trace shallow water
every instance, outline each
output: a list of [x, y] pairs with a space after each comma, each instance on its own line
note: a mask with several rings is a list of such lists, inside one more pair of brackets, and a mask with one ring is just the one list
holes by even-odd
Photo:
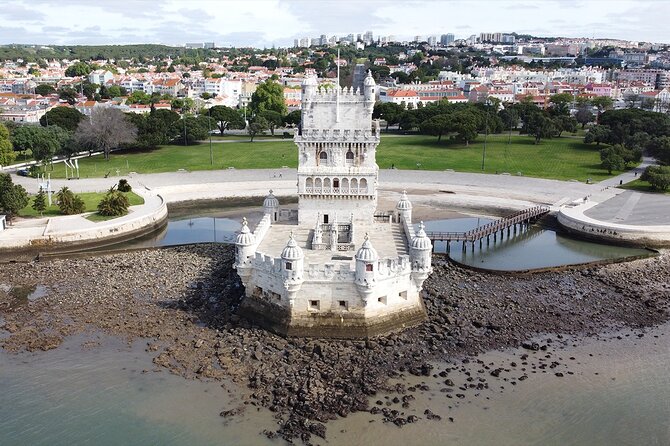
[[[635, 335], [609, 341], [589, 340], [575, 347], [569, 346], [552, 354], [564, 364], [546, 373], [528, 373], [528, 379], [513, 386], [510, 381], [521, 374], [518, 369], [494, 379], [487, 376], [491, 388], [480, 392], [476, 398], [471, 391], [463, 400], [449, 399], [440, 390], [444, 378], [407, 376], [408, 385], [425, 381], [430, 391], [413, 393], [417, 398], [405, 412], [423, 418], [417, 423], [398, 428], [368, 413], [357, 413], [328, 424], [328, 444], [409, 445], [575, 445], [670, 445], [670, 325], [666, 324], [639, 338]], [[245, 413], [227, 420], [218, 415], [220, 411], [239, 406], [246, 392], [230, 383], [225, 384], [187, 380], [164, 371], [155, 374], [150, 355], [144, 352], [142, 341], [130, 347], [114, 338], [101, 337], [102, 346], [83, 344], [83, 338], [70, 339], [58, 349], [44, 353], [11, 355], [0, 351], [0, 443], [9, 445], [146, 444], [205, 446], [220, 444], [250, 445], [281, 444], [267, 440], [260, 432], [277, 426], [270, 412], [249, 407]], [[547, 353], [515, 349], [503, 352], [492, 352], [479, 356], [485, 363], [508, 364], [512, 361], [521, 362], [520, 355], [528, 352], [532, 363]], [[427, 421], [422, 413], [426, 407], [442, 417], [441, 421]], [[459, 385], [466, 376], [452, 371], [449, 376]], [[449, 364], [435, 364], [435, 374]], [[553, 375], [556, 369], [566, 373], [561, 379]], [[376, 395], [371, 400], [383, 399], [385, 395]], [[315, 438], [317, 445], [327, 443]]]
[[[495, 241], [491, 235], [488, 245], [484, 238], [481, 249], [477, 241], [474, 248], [468, 243], [464, 252], [462, 242], [450, 242], [449, 253], [451, 258], [464, 264], [486, 269], [507, 271], [533, 269], [617, 259], [635, 256], [646, 256], [651, 254], [649, 250], [608, 245], [573, 239], [538, 227], [530, 227], [529, 229], [519, 230], [516, 235], [512, 231], [508, 237], [506, 230], [502, 237], [498, 233]], [[425, 222], [426, 231], [457, 232], [465, 232], [492, 220], [473, 218], [460, 218], [456, 219], [429, 221]], [[435, 252], [447, 252], [447, 242], [436, 242]]]

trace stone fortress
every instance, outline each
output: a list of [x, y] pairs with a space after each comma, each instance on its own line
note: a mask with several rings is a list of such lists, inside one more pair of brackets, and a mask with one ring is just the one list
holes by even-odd
[[394, 212], [376, 212], [378, 175], [375, 153], [380, 140], [378, 123], [372, 120], [376, 85], [369, 72], [361, 88], [320, 88], [315, 77], [307, 76], [302, 85], [302, 123], [294, 138], [298, 151], [298, 211], [281, 209], [271, 190], [263, 204], [264, 215], [252, 233], [245, 219], [236, 240], [236, 269], [245, 287], [245, 297], [241, 305], [241, 313], [273, 331], [290, 336], [311, 336], [344, 338], [367, 337], [401, 329], [420, 322], [426, 317], [420, 294], [423, 282], [431, 272], [432, 245], [421, 225], [416, 233], [412, 224], [412, 206], [404, 192]]

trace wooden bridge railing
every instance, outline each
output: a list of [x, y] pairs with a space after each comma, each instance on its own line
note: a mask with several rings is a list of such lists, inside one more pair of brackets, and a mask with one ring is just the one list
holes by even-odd
[[538, 206], [520, 211], [465, 232], [427, 232], [427, 236], [433, 241], [452, 241], [475, 242], [498, 232], [519, 224], [525, 223], [535, 218], [539, 217], [548, 213], [549, 209], [544, 206]]

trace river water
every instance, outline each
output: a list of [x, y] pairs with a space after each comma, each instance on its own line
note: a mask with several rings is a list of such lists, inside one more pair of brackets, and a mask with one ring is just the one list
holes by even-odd
[[[468, 245], [466, 251], [462, 251], [462, 243], [452, 242], [450, 248], [450, 255], [453, 259], [465, 264], [481, 268], [497, 270], [520, 270], [549, 267], [639, 256], [651, 255], [649, 250], [606, 245], [578, 240], [560, 235], [553, 231], [535, 227], [514, 234], [498, 237], [495, 243], [492, 236], [488, 245], [484, 242], [481, 249], [477, 243], [474, 250]], [[217, 242], [233, 243], [240, 226], [240, 220], [207, 216], [201, 217], [170, 219], [167, 225], [158, 232], [114, 246], [125, 248], [146, 248], [196, 243]], [[469, 217], [444, 220], [425, 221], [426, 231], [465, 232], [491, 220]], [[446, 242], [436, 242], [435, 252], [446, 252]]]
[[[431, 390], [414, 393], [416, 399], [406, 414], [415, 414], [423, 419], [400, 429], [368, 413], [359, 413], [328, 423], [328, 444], [375, 445], [523, 445], [658, 446], [670, 444], [670, 324], [650, 330], [642, 339], [628, 333], [611, 341], [591, 339], [579, 344], [558, 349], [552, 357], [570, 365], [556, 367], [566, 375], [558, 379], [553, 373], [528, 372], [529, 378], [512, 386], [506, 377], [489, 378], [489, 389], [461, 400], [451, 399], [441, 392], [443, 378], [405, 378], [409, 384], [424, 382]], [[273, 444], [261, 432], [276, 426], [271, 413], [251, 406], [242, 414], [230, 419], [221, 418], [218, 412], [239, 406], [247, 392], [231, 383], [218, 383], [187, 380], [164, 371], [156, 372], [142, 341], [130, 346], [115, 338], [91, 335], [70, 339], [56, 350], [34, 354], [26, 353], [15, 355], [0, 352], [0, 445], [146, 445], [150, 444], [203, 446], [228, 444], [243, 445]], [[516, 350], [488, 353], [479, 357], [485, 363], [520, 363], [522, 353], [530, 353], [529, 362], [538, 360], [547, 353]], [[423, 412], [426, 407], [441, 416], [441, 421], [426, 420]], [[459, 385], [466, 376], [452, 373], [448, 376]], [[435, 364], [436, 373], [448, 364]], [[385, 400], [383, 395], [376, 395], [372, 400]], [[522, 374], [517, 370], [509, 373], [510, 377]]]
[[[442, 377], [404, 378], [410, 385], [423, 380], [430, 390], [419, 392], [406, 415], [416, 414], [422, 421], [399, 428], [368, 413], [360, 413], [328, 423], [328, 442], [317, 440], [317, 444], [385, 445], [565, 445], [670, 445], [670, 323], [648, 331], [644, 337], [628, 333], [609, 341], [592, 339], [565, 346], [552, 354], [561, 359], [562, 378], [550, 372], [512, 370], [508, 376], [488, 380], [491, 388], [457, 400], [446, 396]], [[219, 412], [241, 406], [248, 391], [232, 383], [190, 381], [154, 367], [142, 341], [129, 345], [115, 338], [97, 334], [70, 338], [59, 348], [48, 352], [11, 354], [0, 351], [0, 445], [95, 445], [146, 444], [203, 446], [228, 444], [243, 445], [279, 444], [268, 440], [260, 431], [277, 427], [272, 413], [252, 407], [231, 419], [220, 418]], [[515, 237], [461, 253], [460, 245], [451, 246], [451, 255], [461, 262], [492, 269], [533, 268], [639, 255], [646, 251], [592, 244], [562, 237], [551, 231], [532, 229]], [[171, 220], [161, 232], [123, 244], [135, 248], [206, 242], [233, 242], [240, 221], [226, 218], [196, 217]], [[520, 363], [525, 352], [537, 363], [545, 352], [511, 351], [491, 352], [478, 357], [486, 363]], [[427, 230], [462, 232], [486, 221], [471, 218], [426, 222]], [[442, 421], [425, 421], [425, 407], [442, 416]], [[448, 376], [458, 383], [465, 382], [466, 375], [453, 372]], [[27, 300], [40, 298], [38, 289], [23, 296]], [[516, 379], [522, 372], [529, 377], [522, 382]], [[434, 364], [436, 372], [450, 365]], [[435, 250], [444, 251], [446, 247], [438, 242]], [[385, 400], [381, 394], [371, 400]]]

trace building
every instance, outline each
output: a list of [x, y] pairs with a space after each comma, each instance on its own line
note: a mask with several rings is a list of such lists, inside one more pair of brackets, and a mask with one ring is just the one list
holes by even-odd
[[451, 33], [447, 33], [449, 34], [445, 34], [441, 35], [440, 41], [441, 45], [446, 46], [450, 45], [451, 44], [455, 41], [455, 35]]
[[114, 74], [107, 70], [98, 69], [100, 70], [95, 70], [88, 74], [88, 81], [91, 83], [101, 85], [106, 85], [110, 81], [114, 80]]
[[393, 212], [377, 213], [378, 167], [376, 163], [376, 149], [379, 142], [379, 126], [372, 118], [377, 86], [369, 73], [361, 91], [348, 88], [318, 89], [316, 77], [306, 77], [302, 87], [302, 124], [294, 139], [299, 151], [298, 184], [298, 210], [282, 210], [271, 191], [263, 203], [264, 215], [252, 233], [245, 219], [237, 239], [235, 266], [245, 288], [245, 297], [240, 306], [240, 313], [261, 325], [286, 335], [346, 338], [363, 338], [401, 329], [418, 323], [426, 317], [420, 294], [422, 284], [431, 272], [432, 244], [421, 226], [416, 233], [411, 220], [412, 206], [404, 193]]

